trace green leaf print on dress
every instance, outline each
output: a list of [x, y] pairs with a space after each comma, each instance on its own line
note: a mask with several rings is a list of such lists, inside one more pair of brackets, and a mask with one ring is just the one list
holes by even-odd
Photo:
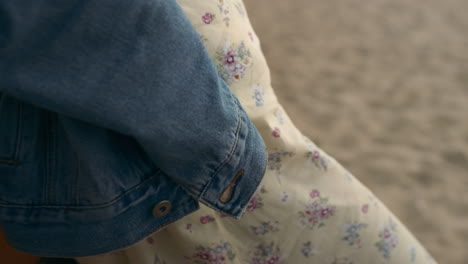
[[223, 21], [224, 21], [226, 26], [228, 27], [231, 19], [230, 12], [230, 8], [226, 0], [218, 0], [218, 6], [220, 13], [221, 11], [221, 16], [223, 17]]

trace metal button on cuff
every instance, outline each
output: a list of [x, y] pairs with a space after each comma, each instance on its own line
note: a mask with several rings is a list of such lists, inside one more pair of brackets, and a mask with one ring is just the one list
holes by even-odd
[[159, 202], [153, 209], [153, 216], [158, 218], [167, 215], [171, 209], [172, 206], [170, 201], [166, 200]]

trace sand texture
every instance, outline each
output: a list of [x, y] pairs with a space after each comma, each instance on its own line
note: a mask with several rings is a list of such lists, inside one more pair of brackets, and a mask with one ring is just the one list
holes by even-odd
[[409, 228], [441, 264], [468, 264], [468, 1], [462, 0], [330, 0], [326, 1], [304, 0], [245, 0], [246, 6], [271, 70], [274, 90], [296, 126], [322, 148], [337, 159], [374, 192]]

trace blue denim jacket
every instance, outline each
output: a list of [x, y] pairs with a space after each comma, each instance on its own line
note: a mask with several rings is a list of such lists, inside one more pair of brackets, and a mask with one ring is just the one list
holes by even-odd
[[0, 224], [5, 230], [8, 242], [15, 248], [36, 255], [62, 257], [89, 256], [127, 247], [169, 224], [198, 209], [200, 202], [223, 214], [239, 219], [263, 177], [267, 163], [266, 146], [238, 100], [219, 76], [198, 35], [174, 0], [1, 0], [0, 5]]

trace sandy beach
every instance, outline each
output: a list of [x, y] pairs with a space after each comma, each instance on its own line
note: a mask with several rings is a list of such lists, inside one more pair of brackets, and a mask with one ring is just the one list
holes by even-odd
[[440, 263], [468, 264], [468, 165], [468, 58], [468, 2], [460, 0], [379, 0], [373, 1], [351, 0], [342, 1], [276, 0], [246, 1], [245, 3], [252, 23], [260, 40], [272, 73], [273, 85], [281, 103], [301, 131], [339, 161], [374, 192], [408, 227]]

